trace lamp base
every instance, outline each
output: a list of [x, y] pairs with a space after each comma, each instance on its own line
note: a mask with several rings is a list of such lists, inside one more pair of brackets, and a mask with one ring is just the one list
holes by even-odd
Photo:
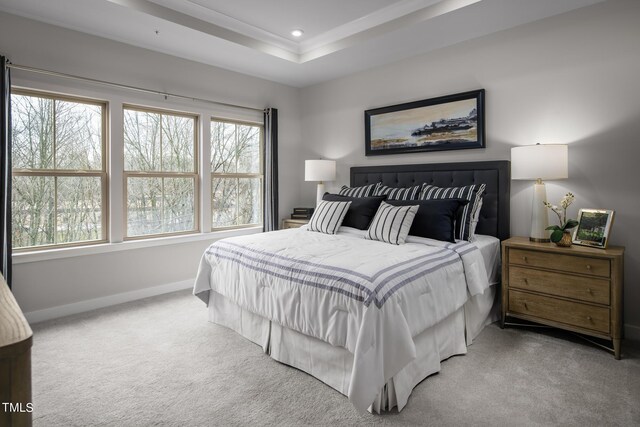
[[530, 241], [537, 242], [550, 242], [550, 231], [545, 229], [549, 226], [548, 217], [548, 212], [544, 203], [547, 199], [546, 194], [546, 188], [544, 183], [540, 180], [534, 184], [534, 190], [532, 204], [532, 219], [531, 226]]
[[325, 186], [323, 182], [319, 182], [317, 185], [316, 205], [316, 206], [319, 205], [325, 192]]

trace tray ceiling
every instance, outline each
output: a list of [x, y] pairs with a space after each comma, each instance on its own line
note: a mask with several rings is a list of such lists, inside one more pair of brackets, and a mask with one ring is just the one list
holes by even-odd
[[[56, 25], [138, 46], [298, 87], [314, 84], [387, 63], [593, 4], [604, 0], [310, 0], [59, 0], [55, 1], [29, 0], [0, 0], [0, 10]], [[304, 35], [297, 39], [289, 33], [295, 28], [304, 29]]]

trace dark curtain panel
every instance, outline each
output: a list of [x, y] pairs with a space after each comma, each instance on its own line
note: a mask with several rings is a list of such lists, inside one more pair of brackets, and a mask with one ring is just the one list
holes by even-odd
[[264, 175], [263, 198], [264, 196], [263, 227], [264, 231], [273, 231], [279, 229], [278, 200], [278, 117], [277, 109], [273, 108], [267, 108], [264, 113], [264, 128], [265, 132], [264, 157]]
[[0, 271], [11, 289], [11, 270], [12, 266], [11, 259], [11, 174], [12, 170], [11, 161], [11, 112], [10, 91], [11, 87], [10, 76], [10, 71], [8, 67], [8, 61], [4, 56], [0, 56], [1, 67], [0, 88], [0, 94], [1, 98], [0, 107], [0, 234], [1, 238], [0, 251]]

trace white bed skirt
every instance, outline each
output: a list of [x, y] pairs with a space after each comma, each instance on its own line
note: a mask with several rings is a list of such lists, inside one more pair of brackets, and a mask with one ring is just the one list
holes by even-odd
[[[241, 308], [218, 293], [211, 291], [209, 298], [209, 321], [230, 328], [247, 339], [261, 346], [263, 351], [279, 362], [292, 366], [310, 374], [346, 396], [348, 392], [354, 355], [344, 348], [335, 346], [285, 327]], [[394, 376], [388, 380], [369, 409], [378, 413], [397, 407], [399, 412], [405, 406], [414, 387], [428, 376], [440, 371], [440, 362], [454, 355], [465, 354], [467, 348], [487, 324], [497, 321], [499, 314], [496, 303], [496, 285], [487, 289], [484, 294], [474, 296], [461, 308], [437, 324], [414, 337], [417, 357]]]

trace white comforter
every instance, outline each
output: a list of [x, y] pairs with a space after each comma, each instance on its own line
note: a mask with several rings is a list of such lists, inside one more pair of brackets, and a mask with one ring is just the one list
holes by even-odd
[[300, 229], [291, 229], [221, 240], [211, 245], [202, 257], [193, 292], [207, 304], [210, 290], [214, 290], [243, 308], [287, 327], [337, 346], [343, 347], [355, 355], [348, 395], [355, 407], [363, 411], [370, 406], [388, 379], [392, 377], [416, 356], [413, 337], [442, 320], [462, 306], [470, 295], [482, 294], [489, 285], [483, 259], [477, 247], [465, 242], [454, 244], [427, 239], [410, 238], [408, 243], [398, 246], [364, 239], [364, 232], [343, 227], [337, 235], [328, 235]]

